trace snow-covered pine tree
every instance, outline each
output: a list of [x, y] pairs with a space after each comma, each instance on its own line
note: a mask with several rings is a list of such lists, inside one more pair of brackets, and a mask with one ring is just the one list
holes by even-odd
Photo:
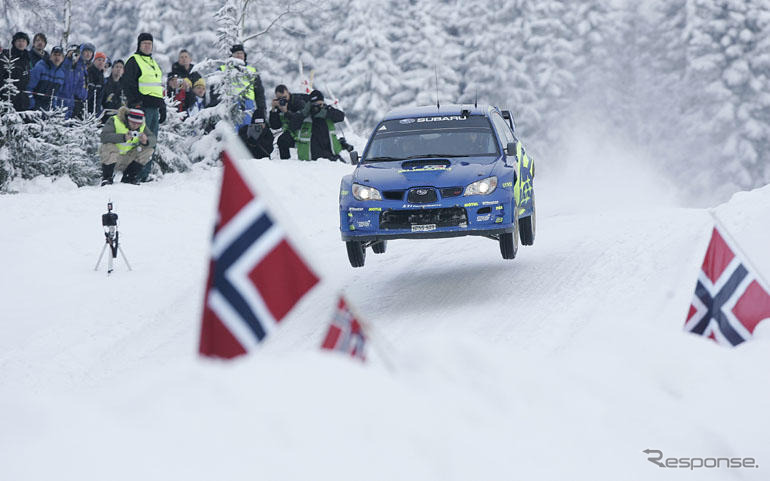
[[767, 1], [755, 0], [740, 2], [730, 2], [711, 0], [691, 0], [689, 20], [687, 81], [692, 88], [686, 102], [688, 118], [697, 123], [719, 145], [718, 158], [713, 162], [718, 185], [725, 188], [732, 185], [745, 189], [770, 182], [770, 156], [767, 152], [770, 144], [770, 84], [767, 73], [770, 61], [770, 5]]
[[357, 2], [348, 4], [344, 2], [336, 5], [340, 10], [341, 20], [333, 37], [333, 42], [325, 56], [325, 70], [329, 74], [322, 79], [344, 103], [347, 109], [346, 114], [350, 120], [360, 130], [367, 130], [373, 128], [378, 119], [390, 108], [390, 97], [400, 92], [403, 73], [393, 54], [393, 50], [389, 35], [397, 25], [393, 25], [387, 5], [381, 2]]

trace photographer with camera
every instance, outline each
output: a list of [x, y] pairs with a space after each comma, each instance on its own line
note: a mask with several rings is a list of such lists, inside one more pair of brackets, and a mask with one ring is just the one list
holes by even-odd
[[305, 104], [297, 95], [292, 96], [286, 86], [282, 84], [275, 87], [275, 99], [272, 100], [271, 110], [269, 116], [269, 124], [271, 129], [282, 129], [283, 131], [279, 137], [277, 142], [281, 159], [290, 159], [290, 148], [295, 147], [298, 136], [298, 132], [302, 124], [304, 118], [303, 111]]
[[100, 157], [102, 165], [102, 186], [112, 184], [115, 169], [123, 170], [123, 176], [120, 182], [138, 184], [141, 171], [151, 158], [156, 144], [156, 136], [147, 126], [144, 112], [137, 108], [129, 109], [124, 106], [118, 110], [117, 114], [109, 119], [102, 128], [101, 139]]
[[302, 110], [303, 120], [296, 141], [299, 160], [316, 160], [320, 158], [327, 158], [331, 160], [339, 160], [339, 152], [344, 148], [336, 135], [335, 123], [344, 121], [344, 112], [325, 104], [323, 94], [318, 90], [313, 90], [310, 94], [309, 101]]

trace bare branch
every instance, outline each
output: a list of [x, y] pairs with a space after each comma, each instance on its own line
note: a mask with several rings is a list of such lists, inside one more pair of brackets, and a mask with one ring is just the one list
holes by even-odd
[[253, 34], [243, 39], [244, 45], [248, 41], [255, 39], [269, 32], [270, 29], [283, 17], [287, 15], [295, 13], [296, 12], [292, 11], [290, 5], [288, 8], [274, 19], [272, 21], [263, 31]]

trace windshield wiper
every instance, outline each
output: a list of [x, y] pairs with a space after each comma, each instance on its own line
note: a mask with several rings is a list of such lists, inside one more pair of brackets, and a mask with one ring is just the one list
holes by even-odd
[[369, 158], [364, 159], [365, 162], [384, 161], [397, 161], [404, 160], [404, 159], [400, 157], [380, 156], [379, 157], [375, 157]]
[[426, 154], [424, 155], [414, 155], [406, 157], [405, 159], [409, 159], [430, 158], [450, 158], [463, 157], [467, 157], [466, 155], [452, 154]]

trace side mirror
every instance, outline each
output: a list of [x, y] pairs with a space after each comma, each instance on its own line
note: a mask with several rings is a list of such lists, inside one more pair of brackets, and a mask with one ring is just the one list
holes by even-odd
[[359, 160], [358, 153], [355, 151], [351, 151], [349, 154], [351, 164], [353, 165], [357, 165], [359, 164]]
[[507, 145], [506, 150], [506, 154], [510, 156], [515, 156], [516, 150], [516, 143], [510, 141]]

